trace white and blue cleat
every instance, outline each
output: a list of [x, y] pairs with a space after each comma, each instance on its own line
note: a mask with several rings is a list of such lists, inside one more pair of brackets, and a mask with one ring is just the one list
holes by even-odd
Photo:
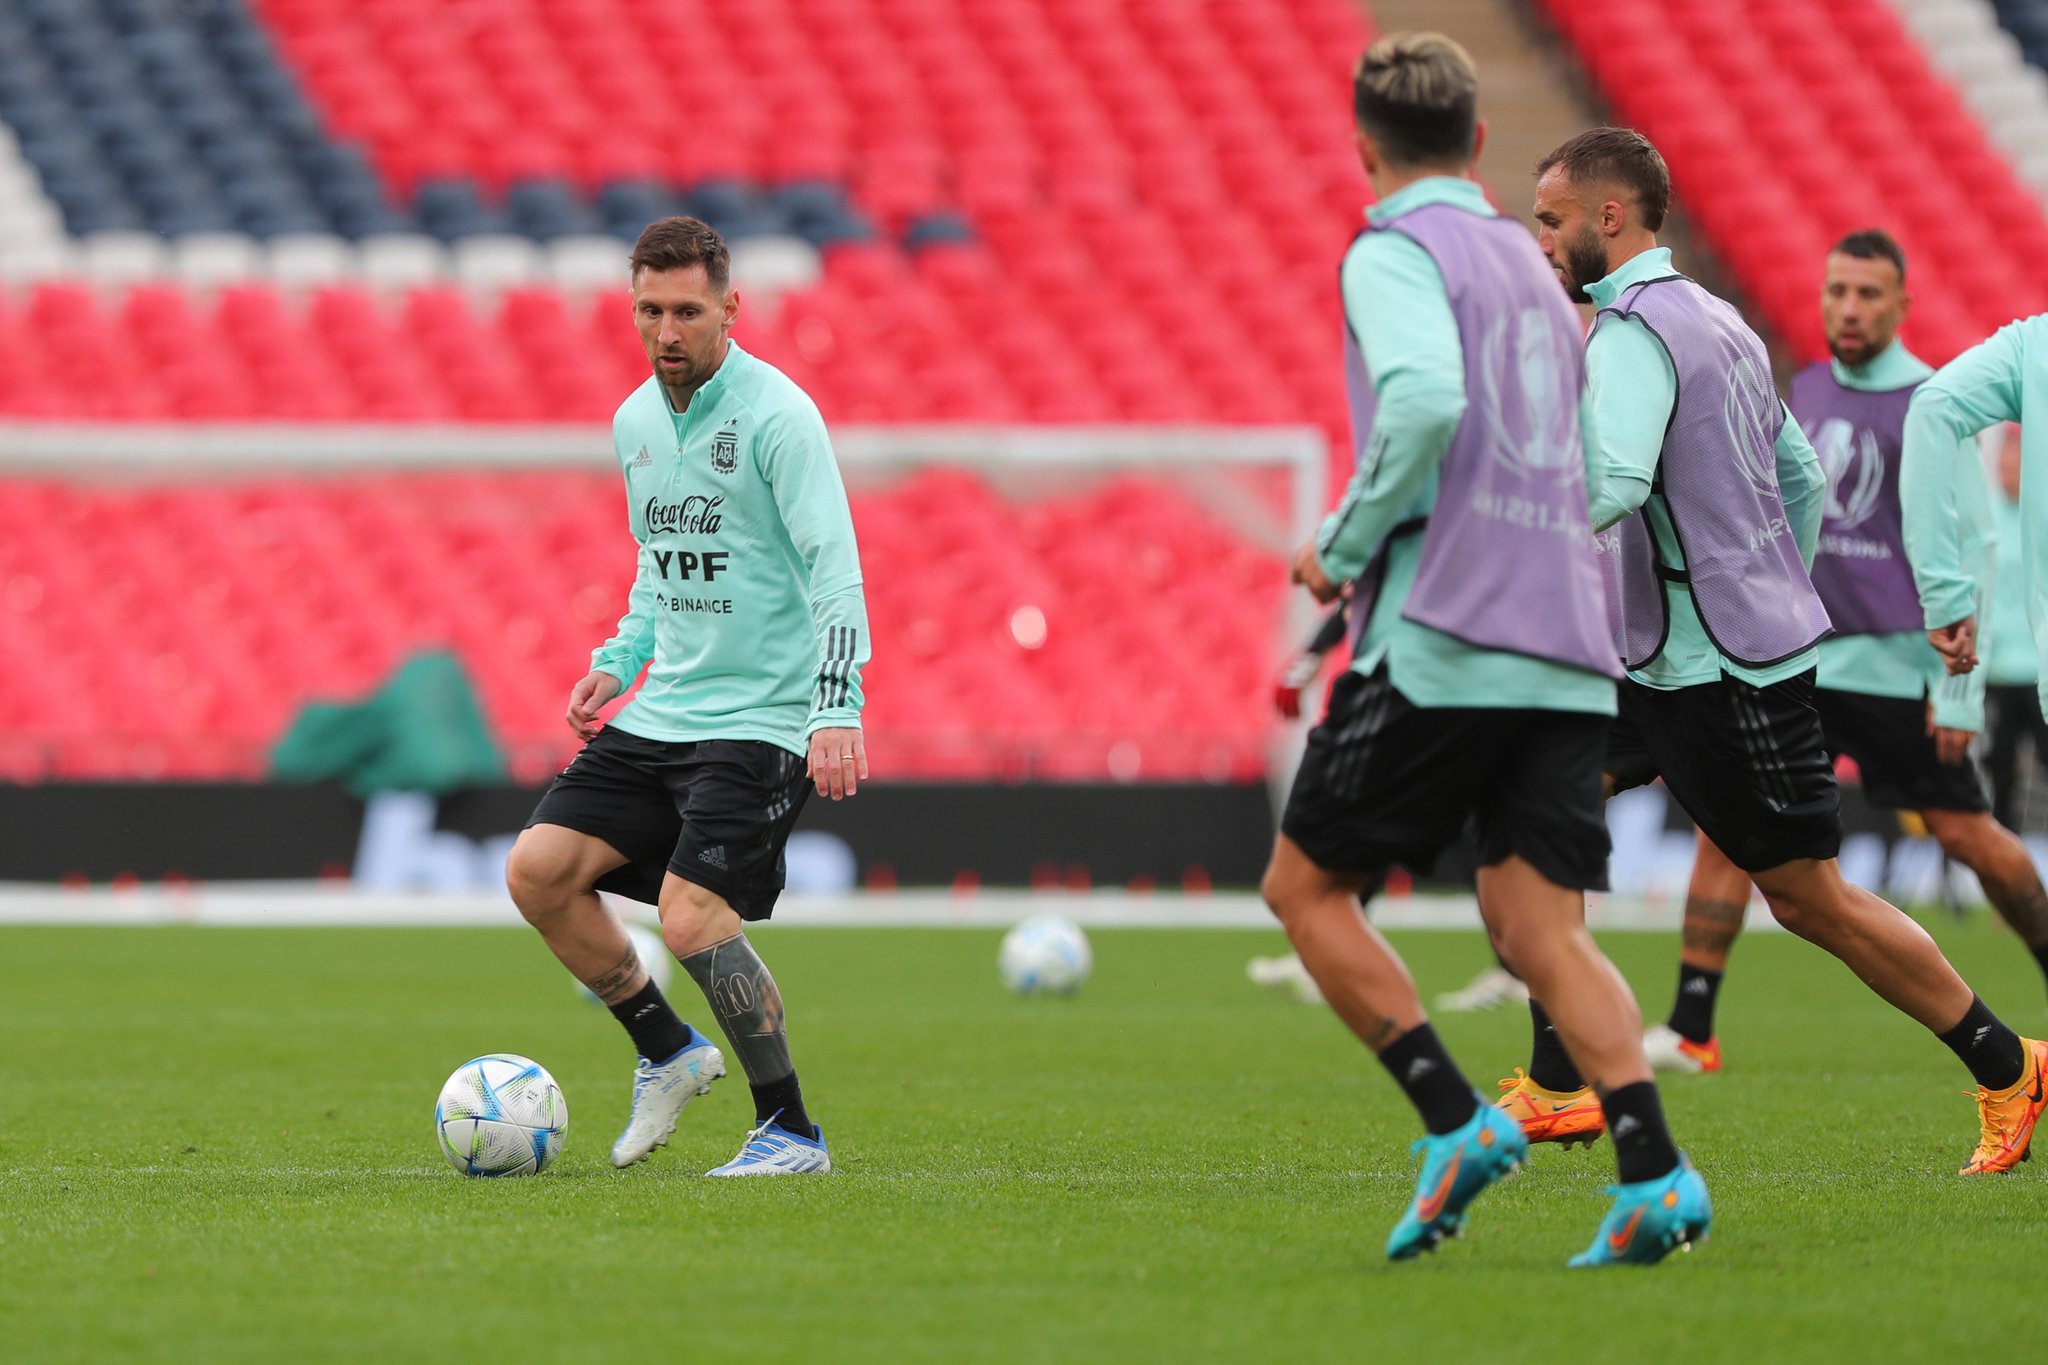
[[1435, 1249], [1443, 1239], [1461, 1233], [1467, 1207], [1481, 1192], [1518, 1170], [1526, 1161], [1529, 1145], [1516, 1120], [1495, 1106], [1478, 1099], [1477, 1111], [1467, 1123], [1447, 1134], [1426, 1136], [1415, 1143], [1413, 1149], [1424, 1154], [1413, 1202], [1389, 1236], [1385, 1251], [1390, 1260], [1404, 1260]]
[[666, 1145], [684, 1107], [708, 1091], [714, 1081], [726, 1075], [722, 1052], [693, 1029], [692, 1042], [666, 1061], [658, 1062], [642, 1057], [635, 1069], [631, 1115], [627, 1126], [615, 1143], [610, 1156], [615, 1167], [624, 1168], [644, 1159], [656, 1148]]
[[1705, 1182], [1682, 1152], [1677, 1169], [1657, 1179], [1607, 1187], [1615, 1202], [1603, 1220], [1589, 1249], [1568, 1261], [1570, 1267], [1593, 1267], [1616, 1264], [1655, 1264], [1675, 1249], [1690, 1249], [1691, 1244], [1706, 1238], [1713, 1214]]
[[706, 1173], [709, 1177], [748, 1177], [830, 1173], [832, 1167], [820, 1127], [815, 1139], [805, 1138], [781, 1127], [772, 1117], [749, 1133], [738, 1155], [731, 1161]]

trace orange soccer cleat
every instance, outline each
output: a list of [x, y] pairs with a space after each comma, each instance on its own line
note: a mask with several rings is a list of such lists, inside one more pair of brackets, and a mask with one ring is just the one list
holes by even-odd
[[1963, 1175], [2005, 1173], [2029, 1158], [2031, 1138], [2044, 1109], [2048, 1107], [2048, 1043], [2024, 1038], [2025, 1068], [2019, 1081], [2003, 1091], [1978, 1090], [1971, 1093], [1979, 1104], [1981, 1129], [1980, 1141], [1968, 1164], [1958, 1172]]
[[1694, 1074], [1715, 1073], [1722, 1069], [1722, 1056], [1717, 1037], [1698, 1044], [1664, 1024], [1658, 1024], [1645, 1031], [1643, 1042], [1646, 1058], [1655, 1070]]
[[1518, 1066], [1513, 1077], [1499, 1080], [1499, 1088], [1504, 1092], [1495, 1103], [1517, 1121], [1530, 1143], [1557, 1142], [1568, 1148], [1579, 1145], [1591, 1146], [1605, 1130], [1605, 1116], [1591, 1087], [1569, 1092], [1555, 1092], [1539, 1086]]

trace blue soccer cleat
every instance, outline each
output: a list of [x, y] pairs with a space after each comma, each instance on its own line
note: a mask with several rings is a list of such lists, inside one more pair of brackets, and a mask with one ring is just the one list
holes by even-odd
[[1590, 1248], [1568, 1262], [1570, 1267], [1589, 1267], [1624, 1263], [1644, 1265], [1655, 1264], [1676, 1248], [1688, 1249], [1692, 1243], [1704, 1239], [1711, 1225], [1712, 1211], [1705, 1181], [1681, 1152], [1677, 1169], [1657, 1179], [1607, 1187], [1616, 1201], [1603, 1220]]
[[1444, 1238], [1461, 1232], [1465, 1209], [1482, 1191], [1523, 1166], [1530, 1146], [1513, 1117], [1482, 1100], [1472, 1120], [1448, 1134], [1426, 1136], [1415, 1143], [1413, 1149], [1424, 1153], [1414, 1201], [1389, 1236], [1386, 1251], [1390, 1260], [1404, 1260], [1434, 1249]]

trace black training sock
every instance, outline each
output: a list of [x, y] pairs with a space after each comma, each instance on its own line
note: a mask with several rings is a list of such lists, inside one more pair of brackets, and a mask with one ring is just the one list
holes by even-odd
[[630, 1035], [640, 1055], [654, 1061], [667, 1061], [689, 1044], [691, 1029], [676, 1013], [651, 978], [634, 995], [608, 1007]]
[[1542, 1006], [1532, 998], [1529, 1003], [1532, 1026], [1532, 1047], [1527, 1076], [1538, 1086], [1550, 1091], [1566, 1093], [1584, 1088], [1585, 1082]]
[[1968, 1068], [1979, 1086], [1992, 1090], [2004, 1090], [2017, 1083], [2025, 1072], [2024, 1047], [2018, 1035], [1995, 1016], [1974, 994], [1971, 1005], [1959, 1024], [1938, 1036]]
[[1481, 1102], [1427, 1021], [1396, 1039], [1377, 1055], [1420, 1114], [1429, 1133], [1439, 1135], [1451, 1132], [1473, 1119]]
[[1668, 1020], [1668, 1026], [1687, 1040], [1701, 1045], [1711, 1041], [1714, 1035], [1714, 1015], [1723, 973], [1704, 969], [1680, 962], [1679, 988]]
[[764, 1124], [772, 1120], [780, 1127], [799, 1136], [815, 1140], [819, 1134], [806, 1113], [796, 1073], [792, 1072], [783, 1079], [751, 1087], [756, 1109], [756, 1124]]
[[1609, 1133], [1615, 1149], [1620, 1182], [1627, 1184], [1656, 1179], [1676, 1169], [1679, 1158], [1663, 1113], [1660, 1097], [1654, 1082], [1644, 1081], [1622, 1086], [1606, 1095], [1601, 1102]]

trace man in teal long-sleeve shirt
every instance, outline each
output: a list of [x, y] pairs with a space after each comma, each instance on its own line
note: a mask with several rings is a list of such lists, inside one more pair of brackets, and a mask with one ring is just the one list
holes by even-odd
[[1711, 1217], [1704, 1182], [1674, 1147], [1639, 1039], [1633, 997], [1583, 929], [1583, 890], [1606, 885], [1598, 764], [1618, 672], [1605, 627], [1604, 596], [1586, 522], [1585, 454], [1578, 427], [1578, 330], [1526, 233], [1493, 212], [1471, 176], [1481, 137], [1471, 59], [1446, 37], [1390, 34], [1365, 53], [1353, 81], [1358, 148], [1380, 200], [1342, 266], [1347, 370], [1359, 460], [1344, 499], [1295, 559], [1294, 577], [1327, 603], [1350, 583], [1357, 644], [1302, 760], [1261, 889], [1327, 1001], [1401, 1087], [1426, 1127], [1415, 1197], [1386, 1244], [1390, 1259], [1414, 1257], [1461, 1227], [1470, 1201], [1518, 1165], [1528, 1146], [1514, 1120], [1476, 1095], [1432, 1029], [1406, 968], [1360, 912], [1360, 895], [1395, 862], [1421, 869], [1470, 822], [1476, 829], [1479, 904], [1502, 955], [1556, 1012], [1556, 1027], [1614, 1115], [1621, 1186], [1591, 1248], [1571, 1263], [1650, 1262], [1705, 1232]]
[[[770, 915], [784, 883], [784, 847], [811, 789], [841, 800], [867, 775], [859, 719], [868, 642], [860, 564], [846, 497], [819, 411], [792, 381], [729, 340], [740, 305], [724, 240], [698, 219], [672, 217], [647, 227], [629, 263], [634, 318], [653, 373], [617, 410], [613, 431], [638, 558], [627, 614], [572, 692], [566, 719], [586, 745], [544, 795], [507, 861], [512, 899], [563, 964], [614, 1012], [638, 1051], [629, 1124], [612, 1148], [614, 1166], [630, 1166], [666, 1142], [682, 1109], [725, 1073], [723, 1053], [673, 1011], [597, 893], [604, 889], [658, 904], [664, 942], [703, 992], [750, 1081], [758, 1126], [714, 1177], [791, 1175], [831, 1170], [822, 1135], [808, 1117], [787, 1044], [783, 998], [743, 928]], [[598, 713], [647, 668], [639, 694], [600, 730]]]
[[2002, 431], [1996, 458], [1997, 480], [1992, 495], [1997, 544], [1992, 616], [1984, 669], [1972, 671], [1987, 674], [1985, 689], [1989, 741], [1985, 758], [1995, 819], [2017, 832], [2023, 815], [2018, 802], [2018, 764], [2022, 748], [2031, 746], [2039, 769], [2048, 772], [2048, 730], [2037, 691], [2038, 673], [2034, 645], [2027, 619], [2019, 505], [2020, 448], [2015, 432]]
[[[1927, 551], [1908, 538], [1899, 500], [1899, 456], [1910, 393], [1933, 372], [1896, 338], [1910, 303], [1904, 254], [1888, 234], [1869, 229], [1845, 235], [1826, 256], [1820, 311], [1831, 360], [1805, 368], [1792, 382], [1791, 411], [1812, 434], [1829, 477], [1828, 511], [1812, 576], [1838, 633], [1820, 644], [1816, 702], [1828, 754], [1856, 761], [1865, 793], [1875, 805], [1916, 811], [1947, 854], [1975, 872], [1990, 901], [2048, 972], [2048, 894], [2023, 844], [1992, 817], [1983, 778], [1969, 754], [1970, 739], [1983, 727], [1982, 673], [1950, 678], [1926, 636], [1910, 564]], [[1694, 1072], [1719, 1070], [1722, 1057], [1714, 1026], [1715, 1006], [1729, 954], [1749, 899], [1749, 878], [1702, 839], [1687, 895], [1679, 985], [1668, 1020], [1646, 1034], [1646, 1052], [1658, 1068]], [[1981, 571], [1990, 552], [1991, 528], [1978, 498], [1963, 508], [1963, 547]]]
[[[1817, 458], [1776, 395], [1763, 346], [1735, 311], [1677, 273], [1655, 238], [1669, 203], [1669, 175], [1657, 150], [1634, 130], [1601, 128], [1568, 141], [1539, 164], [1535, 208], [1539, 241], [1568, 292], [1600, 305], [1587, 355], [1595, 525], [1603, 530], [1621, 650], [1628, 668], [1604, 766], [1615, 791], [1659, 778], [1705, 834], [1757, 883], [1778, 919], [1840, 959], [1887, 1001], [1938, 1035], [1977, 1080], [1981, 1138], [1963, 1173], [2006, 1171], [2024, 1157], [2041, 1106], [2036, 1102], [2048, 1044], [2020, 1038], [1981, 1002], [1916, 922], [1839, 874], [1839, 802], [1814, 700], [1815, 644], [1830, 628], [1808, 575], [1821, 527], [1824, 487]], [[1574, 1076], [1531, 1076], [1505, 1098], [1521, 1105], [1525, 1133], [1541, 1137], [1589, 1098]]]

